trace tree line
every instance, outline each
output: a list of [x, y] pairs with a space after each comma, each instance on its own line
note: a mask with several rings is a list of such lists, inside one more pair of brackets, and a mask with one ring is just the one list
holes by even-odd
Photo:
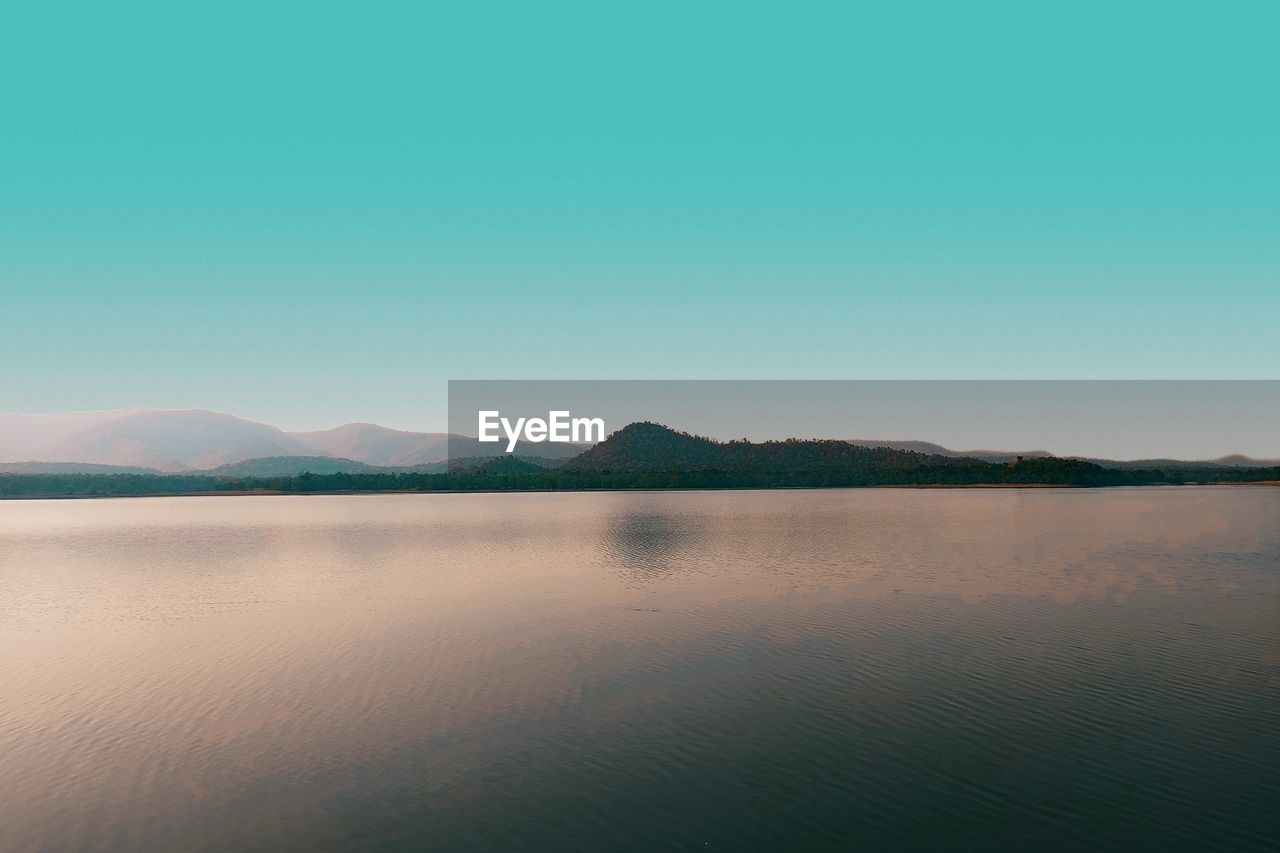
[[1096, 487], [1171, 484], [1280, 481], [1280, 468], [1111, 469], [1079, 460], [1055, 458], [1028, 458], [1002, 464], [972, 460], [948, 460], [944, 463], [901, 466], [845, 458], [838, 464], [814, 464], [783, 467], [746, 461], [732, 467], [638, 467], [592, 470], [561, 468], [526, 470], [517, 466], [438, 473], [340, 473], [269, 477], [230, 477], [201, 474], [0, 474], [0, 497], [76, 497], [255, 492], [286, 493], [505, 491], [631, 489], [832, 488], [882, 486], [939, 486], [1026, 485]]

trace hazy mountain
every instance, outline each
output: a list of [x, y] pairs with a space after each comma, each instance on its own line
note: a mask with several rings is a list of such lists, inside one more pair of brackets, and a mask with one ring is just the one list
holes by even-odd
[[[86, 463], [171, 472], [211, 469], [245, 460], [286, 457], [332, 457], [371, 466], [413, 469], [445, 463], [451, 450], [455, 456], [486, 457], [505, 455], [506, 443], [482, 443], [471, 437], [394, 430], [368, 423], [354, 423], [328, 430], [288, 433], [269, 425], [211, 411], [117, 410], [113, 411], [33, 415], [0, 413], [0, 463]], [[517, 453], [554, 460], [567, 459], [581, 452], [583, 445], [519, 442]]]
[[1241, 455], [1237, 454], [1218, 458], [1210, 463], [1228, 467], [1271, 467], [1280, 466], [1280, 459], [1270, 459], [1266, 460], [1256, 459]]
[[351, 423], [331, 429], [288, 434], [314, 451], [379, 466], [410, 466], [440, 462], [447, 458], [448, 433], [421, 433], [395, 430], [368, 423]]
[[1115, 460], [1088, 458], [1084, 459], [1104, 467], [1128, 470], [1137, 470], [1148, 469], [1153, 470], [1176, 469], [1189, 470], [1219, 468], [1263, 468], [1280, 466], [1280, 460], [1270, 460], [1256, 459], [1236, 454], [1213, 460], [1182, 460], [1161, 458], [1133, 460]]
[[152, 468], [169, 472], [211, 468], [240, 460], [272, 456], [313, 455], [314, 451], [302, 442], [274, 427], [211, 411], [188, 410], [184, 411], [146, 411], [112, 418], [57, 441], [39, 452], [38, 461], [75, 461]]
[[[329, 430], [290, 433], [317, 451], [374, 465], [406, 467], [428, 465], [445, 462], [449, 458], [506, 456], [506, 442], [482, 443], [475, 438], [445, 433], [422, 433], [394, 430], [368, 423], [352, 423]], [[545, 442], [534, 444], [522, 441], [517, 443], [516, 452], [522, 456], [538, 456], [550, 459], [568, 459], [584, 450], [584, 445]]]
[[906, 441], [859, 439], [849, 439], [849, 443], [868, 448], [883, 447], [898, 450], [905, 450], [934, 455], [962, 458], [972, 458], [995, 462], [1009, 462], [1020, 456], [1026, 458], [1045, 458], [1055, 456], [1051, 452], [1043, 450], [1011, 451], [983, 450], [956, 451], [937, 444], [925, 441], [911, 440]]
[[43, 453], [47, 448], [76, 434], [109, 421], [138, 413], [144, 410], [121, 409], [108, 411], [41, 414], [22, 414], [0, 413], [0, 462], [19, 462], [48, 459]]
[[[1133, 470], [1148, 469], [1185, 469], [1227, 467], [1261, 468], [1280, 465], [1280, 460], [1255, 459], [1237, 454], [1210, 460], [1145, 459], [1133, 460], [1120, 460], [1086, 457], [1063, 457], [1075, 458], [1105, 467]], [[983, 450], [957, 451], [927, 441], [888, 441], [864, 439], [851, 439], [851, 443], [866, 447], [884, 447], [958, 458], [971, 458], [994, 462], [1008, 462], [1020, 457], [1027, 459], [1038, 458], [1056, 458], [1054, 453], [1043, 450], [1009, 451]]]
[[0, 473], [7, 474], [153, 474], [164, 473], [156, 469], [150, 468], [75, 462], [48, 462], [26, 461], [0, 463]]

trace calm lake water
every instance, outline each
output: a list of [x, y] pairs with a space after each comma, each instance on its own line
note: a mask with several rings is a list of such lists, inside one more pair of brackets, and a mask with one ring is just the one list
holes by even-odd
[[1280, 488], [1172, 488], [1099, 490], [911, 490], [180, 498], [0, 502], [0, 850], [401, 849], [481, 850], [832, 849], [1280, 849]]

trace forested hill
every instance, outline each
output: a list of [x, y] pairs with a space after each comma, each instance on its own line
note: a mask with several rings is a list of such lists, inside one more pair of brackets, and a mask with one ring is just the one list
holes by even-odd
[[755, 486], [986, 485], [1009, 484], [1082, 485], [1096, 486], [1168, 481], [1165, 472], [1114, 471], [1086, 461], [1053, 457], [1019, 458], [1003, 463], [884, 447], [868, 447], [837, 440], [790, 440], [754, 443], [743, 440], [722, 442], [673, 430], [658, 423], [633, 423], [561, 466], [560, 471], [628, 479], [665, 473], [684, 484], [695, 484], [704, 480]]
[[929, 466], [966, 466], [978, 461], [970, 458], [929, 454], [911, 450], [866, 446], [838, 440], [790, 440], [754, 443], [744, 440], [720, 442], [682, 432], [651, 422], [629, 424], [599, 444], [568, 461], [562, 467], [568, 470], [587, 471], [682, 470], [710, 469], [723, 471], [764, 470], [782, 471], [813, 470], [845, 471], [855, 468], [873, 467], [888, 470], [903, 470]]
[[1128, 469], [1109, 468], [1084, 460], [1049, 457], [1030, 457], [998, 462], [883, 447], [867, 447], [836, 440], [794, 440], [754, 443], [744, 441], [718, 442], [651, 423], [634, 423], [594, 447], [553, 468], [554, 460], [528, 460], [515, 456], [455, 465], [452, 471], [436, 472], [345, 469], [276, 475], [271, 465], [248, 465], [199, 474], [0, 474], [0, 497], [54, 497], [243, 492], [287, 492], [536, 490], [913, 486], [1103, 486], [1243, 482], [1280, 482], [1280, 467], [1216, 467]]

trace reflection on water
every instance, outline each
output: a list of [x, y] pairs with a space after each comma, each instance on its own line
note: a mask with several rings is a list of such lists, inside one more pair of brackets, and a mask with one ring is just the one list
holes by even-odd
[[1192, 489], [948, 491], [912, 490], [191, 498], [0, 503], [0, 849], [463, 849], [1018, 848], [1276, 849], [1280, 777], [1280, 489]]
[[603, 560], [623, 577], [640, 584], [660, 580], [672, 573], [691, 570], [692, 566], [687, 562], [677, 560], [682, 552], [695, 552], [703, 535], [704, 525], [701, 519], [692, 513], [681, 515], [678, 511], [664, 510], [660, 495], [638, 496], [637, 505], [626, 505], [609, 524], [607, 535], [603, 540]]

